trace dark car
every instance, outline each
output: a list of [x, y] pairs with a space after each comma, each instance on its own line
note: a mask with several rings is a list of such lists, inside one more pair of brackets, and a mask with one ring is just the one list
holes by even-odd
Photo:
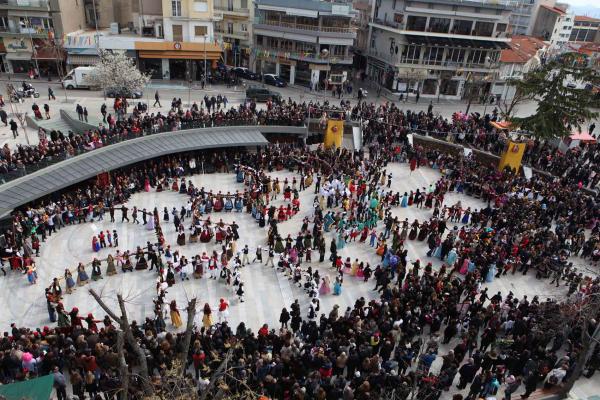
[[231, 69], [231, 72], [235, 74], [237, 77], [252, 80], [256, 80], [260, 79], [260, 75], [251, 71], [247, 68], [243, 67], [236, 67]]
[[106, 96], [110, 98], [122, 97], [129, 98], [138, 99], [143, 97], [143, 92], [139, 90], [131, 91], [129, 89], [123, 88], [117, 89], [119, 88], [111, 88], [106, 90]]
[[264, 77], [264, 83], [278, 87], [284, 87], [287, 85], [285, 81], [283, 79], [276, 75], [272, 74], [266, 74], [262, 76]]
[[249, 87], [246, 91], [246, 99], [253, 100], [257, 102], [265, 102], [270, 99], [277, 103], [281, 102], [281, 95], [278, 93], [265, 88], [259, 87]]

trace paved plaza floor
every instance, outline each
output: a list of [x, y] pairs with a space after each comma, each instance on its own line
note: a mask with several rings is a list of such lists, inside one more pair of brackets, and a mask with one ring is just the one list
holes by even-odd
[[[103, 249], [98, 253], [92, 252], [91, 239], [101, 230], [118, 230], [120, 250], [133, 249], [155, 239], [154, 232], [134, 223], [120, 222], [121, 213], [117, 210], [115, 217], [117, 222], [110, 224], [109, 219], [66, 227], [51, 236], [43, 245], [40, 257], [36, 259], [39, 277], [37, 285], [30, 285], [24, 275], [13, 272], [0, 280], [0, 298], [3, 304], [3, 311], [0, 315], [0, 329], [7, 331], [11, 323], [32, 328], [50, 325], [43, 290], [55, 276], [62, 277], [65, 268], [74, 269], [79, 262], [89, 263], [94, 257], [105, 258], [114, 248]], [[201, 278], [182, 282], [177, 276], [175, 285], [168, 290], [165, 302], [175, 299], [181, 308], [192, 296], [198, 299], [199, 309], [207, 302], [215, 309], [221, 297], [231, 302], [229, 322], [234, 328], [242, 320], [255, 331], [265, 322], [276, 329], [282, 307], [288, 307], [295, 299], [299, 299], [303, 318], [307, 315], [309, 298], [306, 293], [273, 268], [256, 263], [242, 268], [242, 278], [246, 286], [246, 300], [241, 304], [224, 282]], [[63, 302], [67, 310], [77, 306], [82, 314], [92, 313], [100, 320], [105, 314], [90, 296], [88, 290], [94, 288], [110, 307], [116, 307], [116, 293], [123, 293], [130, 318], [139, 321], [152, 316], [157, 272], [147, 270], [122, 273], [118, 268], [118, 274], [80, 287], [72, 294], [64, 296]], [[500, 290], [505, 296], [510, 290], [517, 296], [563, 297], [567, 287], [551, 288], [547, 281], [537, 280], [531, 272], [525, 276], [519, 274], [506, 276], [484, 285], [493, 293]], [[360, 296], [370, 299], [377, 298], [372, 279], [367, 282], [346, 275], [341, 296], [327, 295], [321, 297], [321, 312], [329, 313], [334, 304], [339, 304], [341, 313]], [[238, 249], [248, 244], [252, 255], [257, 245], [266, 246], [267, 229], [259, 227], [248, 213], [211, 213], [212, 221], [236, 222], [240, 227]], [[420, 168], [411, 173], [406, 164], [390, 164], [388, 170], [393, 173], [392, 189], [401, 193], [425, 187], [440, 178], [439, 172], [428, 168]], [[182, 207], [188, 200], [188, 196], [171, 191], [154, 192], [134, 194], [126, 205], [131, 209], [134, 205], [141, 209]], [[232, 192], [244, 190], [244, 185], [236, 182], [234, 174], [217, 173], [190, 177], [194, 184], [214, 192]], [[304, 216], [311, 217], [314, 195], [314, 186], [300, 193], [301, 211], [290, 220], [280, 224], [280, 234], [285, 237], [289, 232], [294, 238]], [[177, 245], [174, 225], [171, 221], [162, 223], [167, 243], [189, 258], [204, 251], [210, 252], [221, 248], [214, 243]], [[355, 242], [348, 245], [340, 251], [343, 258], [349, 257], [377, 265], [380, 259], [368, 244]], [[440, 260], [426, 257], [426, 242], [407, 241], [410, 260], [420, 259], [424, 263], [431, 261], [437, 269], [441, 264]], [[413, 207], [403, 208], [398, 207], [391, 211], [401, 219], [422, 220], [430, 218], [432, 211]], [[572, 393], [579, 398], [586, 398], [600, 390], [600, 386], [596, 381], [582, 378]], [[451, 192], [446, 196], [445, 204], [450, 205], [460, 201], [464, 207], [479, 208], [485, 205], [480, 200]], [[313, 261], [312, 266], [333, 279], [336, 275], [329, 262], [320, 263]], [[271, 174], [275, 177], [291, 179], [295, 175], [287, 170]], [[440, 345], [440, 355], [444, 354], [456, 344], [455, 339], [449, 345]], [[440, 356], [431, 369], [436, 373], [442, 364]], [[326, 233], [327, 249], [334, 234]], [[196, 319], [197, 325], [201, 325], [202, 312], [198, 312]], [[443, 394], [442, 399], [449, 399], [455, 390]], [[284, 201], [279, 198], [273, 202], [277, 206]], [[172, 330], [172, 326], [166, 318], [167, 327]], [[313, 254], [313, 260], [318, 260], [318, 254]], [[103, 273], [106, 268], [105, 262], [102, 266]]]

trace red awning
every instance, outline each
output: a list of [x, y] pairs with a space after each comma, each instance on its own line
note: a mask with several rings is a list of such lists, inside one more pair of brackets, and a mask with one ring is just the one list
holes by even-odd
[[67, 57], [64, 51], [60, 50], [50, 47], [41, 47], [36, 49], [33, 59], [42, 60], [51, 60], [58, 59], [62, 61]]

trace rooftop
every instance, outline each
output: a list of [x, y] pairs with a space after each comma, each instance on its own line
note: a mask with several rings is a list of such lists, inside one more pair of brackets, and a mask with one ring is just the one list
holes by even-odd
[[577, 15], [579, 16], [575, 16], [575, 21], [588, 22], [600, 22], [600, 19], [582, 15]]
[[553, 7], [541, 4], [543, 5], [540, 6], [552, 12], [556, 13], [560, 15], [564, 15], [566, 12], [566, 10], [564, 10], [555, 6]]
[[536, 55], [537, 51], [546, 47], [547, 47], [545, 42], [537, 38], [529, 36], [513, 36], [511, 42], [509, 43], [510, 47], [509, 49], [502, 50], [500, 58], [500, 62], [505, 63], [527, 63], [530, 59]]
[[259, 6], [266, 6], [308, 10], [326, 13], [331, 13], [333, 9], [335, 11], [336, 6], [349, 7], [350, 11], [352, 10], [352, 2], [331, 2], [319, 0], [256, 0], [255, 3]]

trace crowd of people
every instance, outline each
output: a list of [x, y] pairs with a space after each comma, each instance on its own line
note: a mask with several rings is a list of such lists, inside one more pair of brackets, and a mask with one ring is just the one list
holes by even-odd
[[[586, 316], [589, 324], [556, 322], [556, 314], [575, 319], [564, 311], [599, 294], [599, 280], [569, 263], [570, 256], [599, 259], [596, 197], [568, 179], [554, 179], [538, 175], [530, 180], [474, 161], [407, 144], [403, 123], [380, 120], [376, 108], [365, 129], [369, 153], [268, 147], [258, 154], [209, 152], [170, 156], [112, 173], [110, 184], [93, 181], [43, 200], [15, 214], [16, 229], [6, 234], [6, 251], [23, 260], [34, 260], [35, 247], [62, 226], [101, 218], [106, 211], [114, 221], [116, 209], [122, 212], [121, 222], [130, 219], [121, 205], [136, 191], [174, 189], [190, 195], [189, 208], [148, 212], [158, 242], [108, 261], [105, 275], [145, 268], [157, 266], [156, 312], [142, 323], [131, 322], [134, 337], [143, 346], [154, 386], [160, 387], [162, 377], [172, 366], [186, 336], [181, 332], [171, 332], [163, 318], [167, 307], [174, 327], [183, 325], [177, 303], [166, 300], [166, 289], [177, 280], [207, 275], [235, 288], [231, 291], [241, 300], [239, 273], [254, 249], [254, 261], [265, 261], [304, 289], [311, 302], [306, 310], [297, 301], [282, 310], [279, 329], [265, 325], [255, 333], [242, 322], [234, 329], [227, 320], [228, 301], [202, 307], [202, 321], [193, 331], [187, 367], [200, 392], [211, 390], [210, 377], [229, 354], [233, 372], [220, 377], [230, 392], [252, 391], [272, 398], [329, 398], [360, 399], [379, 398], [393, 390], [401, 398], [437, 399], [447, 390], [468, 388], [467, 399], [496, 395], [502, 386], [505, 400], [522, 385], [524, 399], [539, 387], [557, 387], [576, 370], [582, 348], [582, 329], [595, 330], [599, 315]], [[3, 339], [1, 377], [5, 383], [53, 372], [57, 393], [65, 391], [68, 371], [70, 391], [80, 396], [113, 395], [121, 385], [117, 357], [117, 324], [108, 317], [98, 320], [75, 307], [69, 312], [57, 306], [57, 326], [32, 330], [15, 327]], [[214, 205], [236, 211], [237, 196], [220, 196], [185, 183], [185, 175], [198, 172], [200, 163], [212, 164], [217, 171], [233, 171], [249, 186], [240, 203], [268, 233], [266, 249], [235, 248], [236, 228], [216, 222]], [[281, 183], [291, 208], [295, 191], [314, 190], [315, 198], [309, 218], [298, 220], [298, 237], [281, 238], [276, 227], [281, 211], [267, 205], [277, 196], [277, 184], [268, 174], [282, 165], [299, 173], [298, 182]], [[511, 293], [489, 293], [484, 284], [509, 274], [529, 274], [569, 288], [567, 300], [518, 297]], [[373, 280], [380, 297], [370, 301], [360, 297], [348, 310], [321, 310], [318, 297], [331, 293], [330, 273], [339, 294], [344, 279]], [[187, 257], [171, 252], [160, 234], [160, 226], [176, 216], [187, 240], [221, 240], [223, 248], [215, 254]], [[403, 194], [393, 191], [389, 163], [406, 161], [411, 169], [433, 167], [443, 172], [439, 181]], [[368, 242], [380, 258], [379, 266], [340, 258], [339, 252], [347, 245], [364, 245]], [[394, 207], [419, 207], [431, 211], [431, 219], [413, 222], [392, 216]], [[464, 208], [460, 203], [446, 204], [443, 198], [452, 191], [480, 198], [486, 205], [480, 209]], [[430, 262], [408, 261], [407, 241], [427, 241], [429, 254], [416, 256]], [[311, 265], [311, 251], [332, 262], [324, 274]], [[600, 365], [598, 349], [585, 366], [585, 376], [591, 376]], [[53, 282], [46, 293], [60, 305], [61, 282]], [[99, 262], [92, 262], [92, 279], [103, 275]], [[138, 365], [130, 347], [125, 351], [128, 365]], [[129, 385], [132, 395], [140, 392], [142, 384], [136, 379]], [[77, 270], [79, 284], [86, 282], [85, 265]], [[430, 368], [437, 357], [443, 361], [439, 370]]]
[[[408, 144], [407, 135], [414, 131], [499, 154], [509, 138], [489, 124], [497, 116], [457, 116], [449, 121], [428, 111], [415, 113], [399, 109], [393, 104], [310, 104], [287, 101], [260, 109], [252, 102], [228, 108], [226, 102], [206, 98], [186, 112], [175, 98], [170, 113], [147, 114], [136, 106], [128, 117], [126, 103], [115, 104], [115, 117], [107, 113], [105, 126], [86, 134], [41, 133], [39, 146], [2, 149], [3, 173], [56, 156], [73, 155], [137, 135], [193, 127], [244, 124], [302, 125], [308, 116], [323, 120], [332, 115], [363, 122], [366, 152], [311, 150], [272, 145], [257, 153], [209, 151], [167, 156], [111, 173], [109, 183], [94, 179], [15, 211], [14, 228], [6, 232], [2, 258], [36, 282], [35, 259], [48, 237], [63, 227], [109, 217], [129, 221], [128, 207], [123, 206], [134, 192], [176, 190], [190, 197], [183, 210], [131, 210], [134, 224], [139, 214], [147, 228], [156, 231], [157, 240], [130, 252], [121, 250], [105, 260], [93, 259], [90, 279], [144, 269], [157, 269], [155, 312], [142, 322], [131, 321], [132, 333], [144, 350], [153, 384], [159, 388], [186, 340], [178, 304], [167, 299], [167, 289], [179, 280], [213, 278], [232, 288], [232, 296], [243, 302], [245, 290], [239, 272], [247, 263], [264, 261], [302, 288], [310, 300], [306, 310], [297, 301], [281, 310], [280, 327], [265, 325], [255, 333], [242, 322], [235, 328], [228, 323], [229, 300], [201, 307], [202, 322], [195, 325], [187, 358], [187, 368], [200, 393], [212, 389], [210, 380], [223, 359], [230, 356], [231, 372], [220, 377], [231, 393], [249, 391], [273, 398], [314, 398], [375, 399], [393, 391], [399, 398], [438, 399], [444, 391], [468, 388], [467, 400], [503, 393], [506, 400], [523, 385], [523, 399], [540, 387], [553, 388], [562, 385], [577, 369], [583, 347], [582, 330], [595, 331], [599, 314], [580, 315], [572, 312], [572, 305], [589, 302], [600, 294], [600, 278], [570, 263], [577, 255], [595, 265], [600, 259], [600, 218], [596, 195], [583, 189], [596, 187], [599, 155], [594, 147], [582, 146], [563, 154], [541, 142], [529, 140], [524, 161], [557, 177], [536, 174], [530, 179], [466, 158]], [[101, 320], [74, 307], [66, 311], [61, 300], [69, 291], [88, 282], [87, 265], [81, 263], [73, 272], [68, 269], [46, 289], [51, 326], [33, 330], [14, 326], [0, 340], [0, 381], [7, 383], [53, 373], [58, 399], [66, 398], [66, 390], [80, 396], [115, 398], [122, 382], [117, 351], [118, 323], [107, 316]], [[567, 289], [566, 299], [518, 297], [511, 293], [489, 293], [484, 284], [510, 275], [531, 275]], [[266, 232], [266, 248], [237, 248], [238, 230], [215, 217], [219, 211], [248, 212]], [[347, 310], [321, 310], [319, 296], [341, 293], [344, 280], [354, 277], [374, 285], [379, 297], [373, 300], [360, 298]], [[214, 193], [186, 182], [186, 175], [198, 173], [202, 165], [212, 165], [216, 171], [231, 172], [247, 185], [245, 193]], [[442, 177], [429, 186], [402, 193], [394, 190], [388, 164], [406, 162], [409, 168], [436, 168]], [[219, 252], [189, 256], [171, 250], [161, 231], [166, 222], [175, 224], [179, 246], [189, 241], [216, 241], [222, 246]], [[381, 259], [378, 265], [342, 258], [340, 251], [347, 245], [368, 246]], [[411, 221], [393, 216], [393, 208], [418, 207], [432, 212], [429, 219]], [[299, 190], [314, 190], [315, 198], [309, 218], [297, 218]], [[444, 201], [449, 192], [478, 197], [485, 205], [477, 210]], [[298, 219], [298, 236], [281, 237], [277, 223], [291, 218]], [[298, 181], [280, 182], [269, 174], [281, 166], [298, 172]], [[430, 252], [408, 258], [407, 242], [425, 241]], [[584, 367], [586, 377], [600, 367], [600, 353], [597, 348]], [[142, 382], [134, 377], [128, 388], [133, 396], [141, 396]], [[126, 361], [133, 369], [139, 365], [134, 351], [126, 345]], [[556, 322], [556, 314], [573, 320], [586, 318], [588, 324]], [[271, 204], [280, 194], [288, 205], [277, 208]], [[330, 261], [324, 273], [310, 264], [318, 262]], [[105, 239], [112, 245], [119, 237], [108, 231]], [[437, 358], [443, 360], [439, 369], [431, 367]], [[172, 328], [164, 321], [167, 308]]]

